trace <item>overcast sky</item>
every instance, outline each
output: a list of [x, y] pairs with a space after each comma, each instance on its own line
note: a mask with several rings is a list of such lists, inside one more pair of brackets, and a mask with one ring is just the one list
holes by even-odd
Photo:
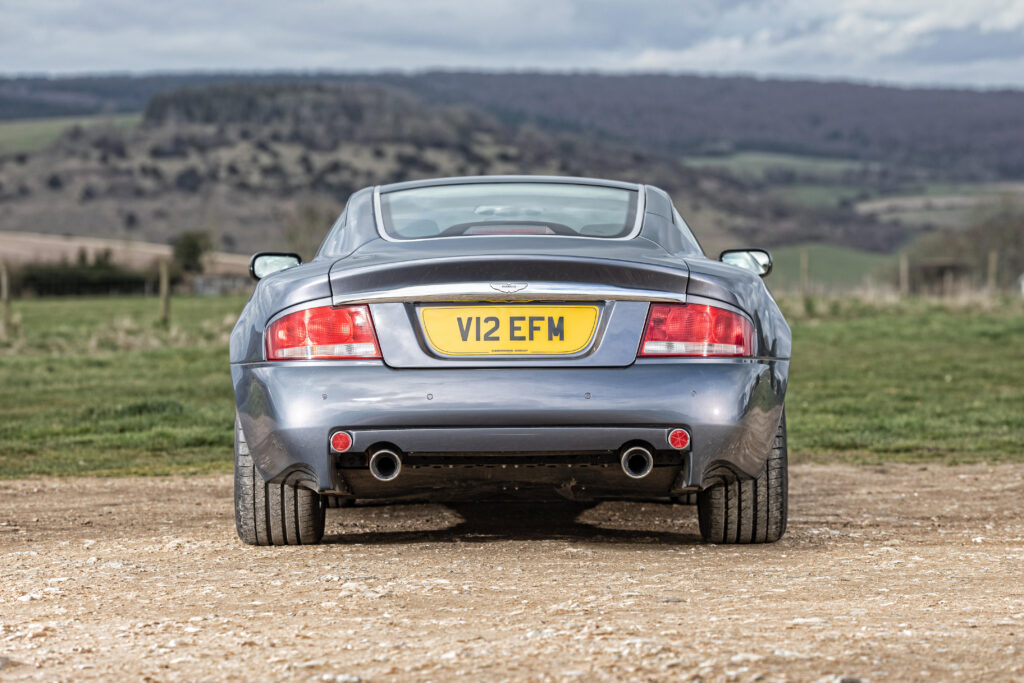
[[631, 0], [172, 0], [0, 0], [0, 74], [210, 70], [417, 70], [436, 68], [702, 72], [847, 79], [918, 84], [1024, 87], [1024, 0]]

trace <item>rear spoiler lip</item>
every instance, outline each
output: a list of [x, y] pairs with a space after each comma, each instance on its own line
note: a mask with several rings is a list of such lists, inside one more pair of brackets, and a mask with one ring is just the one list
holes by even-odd
[[619, 300], [643, 300], [665, 302], [686, 303], [686, 294], [682, 293], [604, 285], [593, 285], [577, 283], [530, 281], [521, 289], [510, 292], [495, 288], [496, 283], [480, 282], [467, 282], [409, 286], [383, 290], [335, 294], [331, 302], [335, 305], [359, 303], [416, 302], [439, 301], [536, 301], [591, 300], [596, 301]]
[[468, 300], [564, 300], [568, 298], [588, 300], [653, 300], [685, 303], [688, 280], [688, 266], [683, 262], [673, 266], [622, 260], [575, 256], [533, 255], [489, 255], [449, 256], [400, 262], [387, 262], [359, 267], [347, 267], [340, 261], [331, 266], [329, 277], [333, 304], [409, 301]]

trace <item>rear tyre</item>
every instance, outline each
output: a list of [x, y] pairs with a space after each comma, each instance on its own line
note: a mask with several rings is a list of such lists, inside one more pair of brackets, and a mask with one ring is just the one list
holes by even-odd
[[707, 542], [719, 544], [739, 544], [775, 542], [783, 536], [787, 527], [788, 504], [788, 480], [786, 419], [784, 409], [776, 435], [763, 472], [755, 479], [742, 479], [729, 475], [727, 480], [698, 492], [698, 516], [701, 536]]
[[325, 520], [325, 509], [319, 494], [287, 480], [281, 483], [266, 483], [255, 467], [236, 414], [234, 457], [234, 502], [236, 529], [240, 540], [252, 546], [317, 544], [323, 536]]

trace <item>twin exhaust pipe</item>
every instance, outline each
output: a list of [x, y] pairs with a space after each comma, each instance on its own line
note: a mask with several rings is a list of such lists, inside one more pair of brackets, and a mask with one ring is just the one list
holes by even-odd
[[371, 475], [379, 481], [386, 482], [391, 481], [398, 477], [402, 468], [402, 464], [401, 459], [397, 453], [389, 449], [383, 448], [372, 453], [369, 462], [369, 467]]
[[[402, 460], [398, 453], [386, 447], [381, 447], [372, 451], [369, 460], [369, 469], [372, 476], [380, 482], [389, 482], [398, 477], [402, 468]], [[347, 452], [352, 448], [354, 441], [352, 434], [344, 429], [333, 431], [329, 440], [330, 452], [341, 454]]]
[[[644, 446], [632, 446], [623, 450], [619, 460], [623, 472], [632, 479], [643, 479], [652, 472], [654, 465], [654, 458], [652, 452]], [[402, 462], [400, 457], [395, 451], [385, 448], [373, 452], [369, 460], [369, 469], [372, 476], [379, 481], [388, 482], [397, 478], [402, 471]]]
[[648, 448], [641, 446], [633, 446], [623, 450], [620, 458], [620, 462], [623, 472], [629, 477], [633, 479], [642, 479], [652, 472], [654, 464], [654, 460], [653, 455]]

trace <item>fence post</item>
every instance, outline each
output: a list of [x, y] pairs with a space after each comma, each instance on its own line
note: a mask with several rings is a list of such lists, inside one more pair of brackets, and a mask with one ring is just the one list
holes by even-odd
[[0, 310], [0, 340], [6, 340], [10, 334], [11, 324], [10, 295], [10, 287], [8, 271], [4, 261], [0, 259]]
[[810, 285], [809, 268], [810, 258], [808, 248], [805, 247], [800, 250], [801, 286], [801, 291], [803, 296], [806, 297], [810, 295]]
[[987, 291], [989, 295], [994, 295], [997, 289], [998, 275], [998, 265], [999, 255], [997, 250], [990, 250], [988, 254], [987, 285]]
[[168, 265], [166, 260], [159, 261], [159, 292], [161, 307], [160, 321], [162, 325], [168, 326], [170, 321], [170, 293]]
[[906, 253], [901, 252], [899, 256], [899, 290], [901, 297], [907, 297], [910, 292], [909, 259]]

